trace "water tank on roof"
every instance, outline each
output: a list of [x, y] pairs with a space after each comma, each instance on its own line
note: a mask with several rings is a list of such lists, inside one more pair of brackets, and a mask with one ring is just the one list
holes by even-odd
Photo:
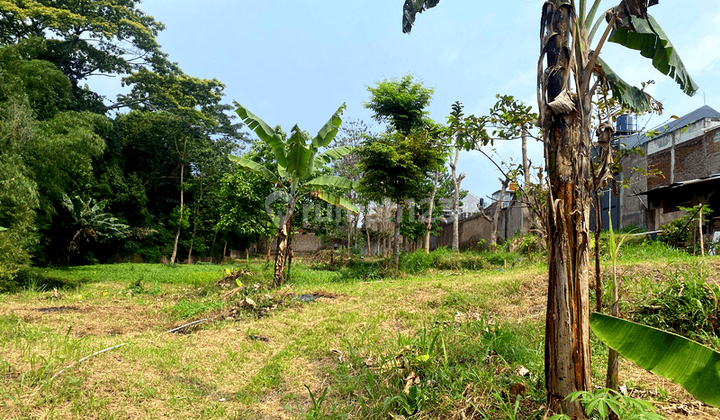
[[620, 135], [624, 135], [631, 134], [636, 132], [635, 121], [634, 116], [630, 114], [622, 114], [617, 117], [616, 124], [616, 134]]

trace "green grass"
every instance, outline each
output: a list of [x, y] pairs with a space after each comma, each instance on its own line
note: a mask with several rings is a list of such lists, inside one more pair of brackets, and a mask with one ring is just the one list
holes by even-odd
[[[123, 418], [283, 418], [321, 419], [352, 418], [385, 419], [391, 416], [422, 419], [449, 418], [542, 419], [544, 398], [543, 371], [544, 267], [513, 253], [489, 254], [465, 253], [457, 255], [441, 249], [433, 254], [405, 254], [405, 269], [416, 274], [390, 272], [383, 261], [356, 260], [324, 270], [322, 264], [293, 263], [289, 284], [281, 289], [270, 289], [272, 269], [259, 260], [243, 266], [172, 266], [153, 264], [90, 266], [48, 271], [49, 275], [77, 284], [52, 299], [52, 291], [33, 283], [17, 294], [0, 294], [0, 391], [1, 418], [70, 417]], [[713, 258], [705, 258], [702, 268], [694, 268], [691, 257], [678, 256], [678, 262], [666, 267], [663, 279], [647, 273], [624, 282], [624, 311], [639, 307], [642, 297], [649, 299], [662, 295], [665, 286], [692, 282], [713, 277]], [[623, 249], [627, 259], [620, 266], [629, 271], [634, 266], [633, 259], [645, 252], [644, 270], [665, 263], [666, 253], [657, 258], [633, 244]], [[231, 296], [225, 295], [237, 282], [222, 290], [216, 281], [227, 271], [240, 268], [247, 273], [239, 278], [244, 287]], [[602, 384], [607, 348], [593, 339], [593, 379]], [[247, 297], [254, 299], [258, 307], [230, 321], [216, 316]], [[168, 329], [199, 317], [211, 320], [186, 334], [165, 334]], [[315, 302], [301, 303], [293, 296], [321, 291], [330, 296]], [[67, 366], [88, 355], [119, 344], [123, 346], [92, 357], [51, 378]], [[38, 312], [38, 308], [77, 308], [63, 312]], [[508, 393], [518, 387], [523, 390], [518, 401]], [[438, 268], [439, 261], [448, 261], [448, 269]], [[718, 338], [708, 332], [706, 343]], [[480, 261], [482, 269], [469, 268]]]
[[200, 286], [222, 277], [223, 270], [237, 266], [228, 264], [224, 265], [186, 265], [121, 263], [121, 264], [79, 266], [73, 267], [43, 270], [50, 276], [65, 279], [73, 279], [91, 283], [106, 282], [115, 282], [130, 283], [140, 280], [151, 284], [155, 282], [171, 284], [180, 284], [192, 286]]

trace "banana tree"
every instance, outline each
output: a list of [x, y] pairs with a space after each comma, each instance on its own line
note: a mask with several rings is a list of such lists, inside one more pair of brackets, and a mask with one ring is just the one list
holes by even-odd
[[[624, 82], [599, 56], [605, 42], [613, 42], [638, 51], [660, 71], [674, 79], [685, 93], [692, 95], [697, 89], [672, 45], [658, 24], [647, 12], [648, 7], [657, 4], [659, 0], [625, 0], [597, 16], [601, 0], [548, 0], [543, 4], [540, 27], [541, 52], [537, 68], [538, 124], [543, 132], [547, 175], [550, 185], [547, 220], [548, 262], [549, 275], [545, 349], [545, 378], [549, 410], [556, 412], [563, 411], [574, 418], [585, 418], [579, 401], [570, 401], [565, 399], [571, 392], [590, 389], [589, 296], [589, 214], [592, 186], [591, 162], [593, 94], [598, 86], [606, 87], [621, 104], [635, 112], [662, 111], [662, 106], [645, 92]], [[438, 4], [440, 0], [405, 0], [403, 11], [403, 32], [410, 32], [417, 14]], [[610, 151], [609, 140], [614, 128], [608, 119], [598, 130], [598, 142], [602, 149], [601, 163]], [[602, 177], [610, 176], [609, 167], [603, 167]], [[599, 32], [599, 39], [592, 43]]]
[[[351, 149], [347, 147], [319, 150], [326, 148], [337, 134], [342, 121], [340, 117], [347, 105], [343, 104], [312, 139], [296, 125], [292, 128], [290, 137], [286, 140], [261, 119], [239, 104], [235, 103], [237, 113], [245, 124], [256, 133], [258, 137], [272, 148], [277, 166], [278, 176], [259, 163], [241, 157], [229, 156], [230, 160], [244, 168], [261, 176], [276, 187], [276, 193], [266, 198], [266, 207], [277, 230], [277, 247], [274, 271], [274, 281], [277, 287], [285, 282], [287, 260], [290, 253], [289, 240], [292, 219], [297, 201], [301, 195], [307, 194], [355, 213], [359, 212], [355, 205], [340, 195], [333, 194], [329, 189], [350, 189], [355, 187], [353, 181], [342, 177], [325, 175], [314, 177], [316, 170], [349, 153]], [[284, 213], [273, 215], [270, 206], [278, 198], [282, 198], [286, 205]]]

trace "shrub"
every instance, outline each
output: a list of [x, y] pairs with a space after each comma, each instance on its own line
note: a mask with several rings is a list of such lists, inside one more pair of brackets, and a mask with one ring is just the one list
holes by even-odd
[[499, 252], [495, 253], [491, 253], [485, 254], [485, 258], [487, 261], [489, 263], [496, 266], [504, 266], [509, 265], [513, 266], [517, 264], [521, 259], [519, 254], [514, 252]]
[[63, 278], [47, 274], [42, 268], [26, 267], [19, 270], [14, 277], [12, 281], [3, 282], [0, 286], [0, 292], [16, 292], [22, 289], [31, 288], [37, 290], [51, 290], [54, 288], [73, 288], [77, 287], [81, 284], [87, 282], [87, 279], [81, 279]]

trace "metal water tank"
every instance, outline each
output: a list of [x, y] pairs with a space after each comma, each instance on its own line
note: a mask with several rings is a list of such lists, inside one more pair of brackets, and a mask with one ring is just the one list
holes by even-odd
[[635, 132], [634, 116], [630, 114], [622, 114], [617, 117], [616, 124], [616, 131], [619, 133], [631, 133]]

